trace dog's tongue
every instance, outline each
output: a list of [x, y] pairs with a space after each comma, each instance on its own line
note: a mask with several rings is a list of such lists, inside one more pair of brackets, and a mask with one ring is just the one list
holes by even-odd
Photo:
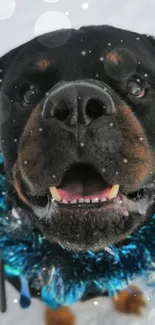
[[68, 202], [74, 201], [79, 201], [80, 199], [89, 200], [95, 200], [100, 201], [104, 199], [104, 198], [111, 199], [117, 196], [119, 188], [119, 184], [115, 184], [109, 188], [109, 185], [103, 180], [99, 174], [88, 166], [84, 168], [80, 166], [76, 167], [72, 167], [69, 171], [65, 176], [59, 188], [52, 186], [49, 188], [52, 196], [54, 200], [59, 201], [59, 202], [64, 200]]
[[98, 184], [94, 184], [91, 187], [87, 186], [84, 187], [82, 183], [79, 182], [79, 183], [69, 185], [58, 189], [58, 192], [61, 198], [67, 201], [78, 200], [81, 198], [86, 199], [92, 200], [96, 198], [99, 200], [103, 199], [104, 197], [108, 197], [108, 196], [110, 192], [111, 188], [105, 188], [107, 189], [99, 188]]

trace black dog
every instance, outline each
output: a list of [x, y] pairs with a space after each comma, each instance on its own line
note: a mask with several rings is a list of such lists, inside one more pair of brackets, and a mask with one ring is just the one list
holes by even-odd
[[5, 167], [12, 189], [16, 193], [16, 197], [32, 212], [33, 220], [36, 227], [40, 229], [47, 239], [62, 244], [66, 249], [79, 251], [98, 250], [112, 243], [121, 242], [125, 237], [143, 224], [150, 216], [150, 210], [153, 204], [155, 167], [155, 47], [153, 38], [127, 31], [107, 26], [92, 26], [81, 28], [77, 30], [63, 30], [47, 34], [33, 40], [19, 47], [2, 57], [0, 62], [3, 78], [1, 89], [1, 138]]

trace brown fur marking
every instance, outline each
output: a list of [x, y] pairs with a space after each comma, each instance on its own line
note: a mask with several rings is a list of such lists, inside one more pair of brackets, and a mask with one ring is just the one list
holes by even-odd
[[117, 52], [111, 52], [113, 53], [109, 52], [111, 53], [107, 54], [106, 59], [107, 62], [111, 64], [118, 65], [120, 61], [120, 57], [118, 56]]
[[21, 190], [18, 180], [17, 182], [17, 178], [14, 182], [14, 187], [16, 190], [19, 197], [22, 201], [28, 205], [29, 205], [29, 203], [26, 198], [21, 191]]
[[60, 309], [56, 310], [54, 310], [47, 308], [45, 312], [45, 325], [74, 325], [75, 323], [75, 317], [70, 311], [67, 307], [61, 307]]
[[[129, 154], [133, 156], [133, 162], [130, 158], [132, 164], [131, 167], [132, 171], [134, 165], [134, 172], [135, 170], [133, 177], [137, 176], [137, 179], [142, 180], [148, 175], [148, 171], [151, 170], [153, 171], [152, 164], [153, 160], [153, 156], [146, 136], [142, 126], [141, 124], [136, 117], [128, 105], [124, 104], [123, 104], [119, 106], [119, 108], [118, 119], [120, 124], [120, 128], [125, 139], [125, 144], [123, 150], [123, 154], [127, 156], [128, 158]], [[140, 163], [135, 161], [137, 157], [140, 162]], [[140, 140], [141, 136], [143, 139], [142, 143]], [[128, 166], [130, 167], [130, 163]], [[155, 172], [155, 167], [154, 170]]]
[[126, 289], [122, 291], [116, 296], [113, 299], [113, 300], [116, 310], [122, 313], [133, 314], [140, 316], [146, 307], [146, 302], [145, 304], [144, 298], [142, 293], [136, 286], [132, 285], [131, 284], [130, 288], [133, 292], [133, 294], [129, 292], [130, 291]]
[[37, 64], [37, 68], [39, 68], [39, 70], [44, 72], [45, 71], [46, 71], [50, 64], [49, 60], [46, 58], [42, 58], [38, 60]]

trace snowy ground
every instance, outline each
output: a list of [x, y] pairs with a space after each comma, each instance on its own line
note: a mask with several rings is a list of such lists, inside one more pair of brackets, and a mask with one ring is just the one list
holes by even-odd
[[[137, 285], [144, 293], [145, 300], [147, 304], [147, 308], [142, 317], [128, 316], [120, 314], [114, 310], [113, 304], [111, 298], [103, 298], [93, 299], [87, 302], [83, 303], [78, 303], [70, 307], [72, 311], [76, 317], [76, 325], [155, 325], [155, 291], [154, 293], [146, 288], [141, 282], [137, 280]], [[36, 299], [33, 299], [31, 307], [27, 310], [24, 310], [19, 307], [19, 294], [12, 288], [10, 284], [7, 284], [6, 288], [7, 290], [7, 301], [8, 311], [4, 314], [0, 314], [0, 325], [13, 325], [11, 324], [20, 325], [44, 325], [44, 313], [45, 307], [43, 303]]]
[[[107, 24], [143, 33], [147, 33], [155, 35], [155, 0], [21, 0], [0, 0], [0, 56], [8, 51], [42, 33], [52, 30], [63, 28], [76, 28], [83, 25], [96, 24]], [[114, 325], [155, 325], [155, 295], [143, 288], [148, 306], [148, 308], [141, 320], [133, 317], [122, 316], [114, 311], [111, 300], [106, 298], [90, 301], [82, 304], [78, 303], [72, 307], [73, 312], [77, 315], [77, 325]], [[20, 309], [18, 305], [18, 293], [7, 283], [8, 308], [8, 312], [4, 314], [0, 314], [0, 325], [9, 325], [13, 324], [18, 325], [44, 325], [44, 305], [37, 300], [33, 300], [32, 306], [27, 312]]]

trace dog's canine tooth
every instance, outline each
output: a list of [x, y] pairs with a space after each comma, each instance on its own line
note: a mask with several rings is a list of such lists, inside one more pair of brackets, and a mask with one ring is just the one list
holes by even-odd
[[49, 188], [51, 194], [54, 200], [60, 202], [61, 200], [61, 198], [59, 194], [57, 189], [55, 189], [57, 188], [53, 186]]
[[119, 189], [119, 184], [114, 184], [111, 189], [108, 196], [106, 197], [110, 200], [116, 197], [118, 193]]
[[60, 202], [64, 204], [68, 204], [70, 203], [66, 200], [64, 199]]

